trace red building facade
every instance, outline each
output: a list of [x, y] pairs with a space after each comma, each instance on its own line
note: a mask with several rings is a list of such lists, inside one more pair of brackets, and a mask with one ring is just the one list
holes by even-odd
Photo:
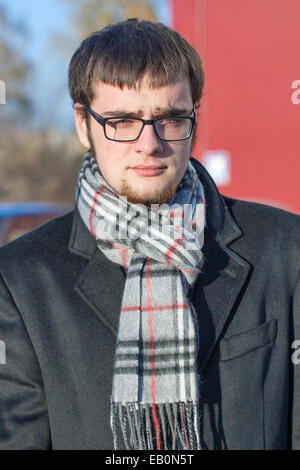
[[170, 0], [172, 26], [194, 45], [199, 52], [203, 62], [206, 78], [203, 100], [200, 108], [197, 144], [193, 156], [201, 161], [211, 173], [222, 193], [232, 197], [262, 202], [300, 214], [300, 186], [299, 182], [300, 166], [300, 6], [299, 0], [228, 0]]

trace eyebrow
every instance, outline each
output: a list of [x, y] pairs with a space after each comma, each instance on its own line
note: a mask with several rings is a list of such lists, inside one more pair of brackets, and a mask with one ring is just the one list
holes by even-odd
[[[158, 117], [163, 116], [183, 116], [191, 114], [192, 110], [190, 111], [186, 109], [176, 108], [170, 108], [166, 107], [168, 108], [157, 108], [153, 115], [154, 116]], [[127, 116], [134, 117], [139, 117], [143, 116], [144, 112], [145, 111], [139, 110], [141, 111], [134, 112], [122, 110], [111, 110], [101, 114], [104, 117], [129, 117]]]

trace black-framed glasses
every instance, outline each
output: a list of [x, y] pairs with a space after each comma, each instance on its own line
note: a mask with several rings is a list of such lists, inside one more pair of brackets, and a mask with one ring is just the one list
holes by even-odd
[[109, 140], [120, 142], [131, 142], [135, 141], [140, 137], [145, 125], [153, 125], [156, 136], [163, 141], [182, 141], [190, 138], [196, 121], [195, 104], [193, 107], [193, 116], [169, 116], [147, 120], [139, 118], [135, 118], [128, 116], [103, 118], [89, 107], [90, 106], [84, 105], [84, 107], [103, 128], [104, 130], [105, 137]]

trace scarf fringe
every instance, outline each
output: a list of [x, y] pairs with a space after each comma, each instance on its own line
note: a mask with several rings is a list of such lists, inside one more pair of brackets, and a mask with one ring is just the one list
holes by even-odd
[[193, 402], [167, 403], [147, 405], [134, 402], [125, 404], [117, 403], [111, 403], [111, 426], [113, 434], [114, 444], [115, 451], [119, 449], [120, 434], [123, 438], [127, 450], [201, 450], [199, 423], [200, 421], [200, 414], [198, 405]]

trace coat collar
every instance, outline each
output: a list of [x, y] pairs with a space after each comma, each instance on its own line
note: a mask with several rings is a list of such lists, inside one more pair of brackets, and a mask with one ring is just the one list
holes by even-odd
[[[228, 245], [242, 236], [242, 231], [232, 216], [224, 200], [211, 177], [202, 165], [196, 160], [192, 158], [191, 160], [203, 185], [206, 202], [206, 226], [204, 238], [204, 258], [206, 262], [194, 289], [193, 298], [199, 316], [200, 330], [200, 344], [199, 359], [200, 371], [204, 368], [223, 329], [233, 310], [236, 300], [242, 289], [249, 274], [250, 264], [236, 253], [231, 250]], [[76, 208], [75, 209], [72, 230], [69, 245], [70, 251], [85, 258], [89, 261], [84, 271], [74, 286], [75, 290], [113, 333], [117, 334], [120, 310], [125, 282], [125, 275], [121, 267], [109, 261], [97, 247], [95, 240], [84, 224]]]

